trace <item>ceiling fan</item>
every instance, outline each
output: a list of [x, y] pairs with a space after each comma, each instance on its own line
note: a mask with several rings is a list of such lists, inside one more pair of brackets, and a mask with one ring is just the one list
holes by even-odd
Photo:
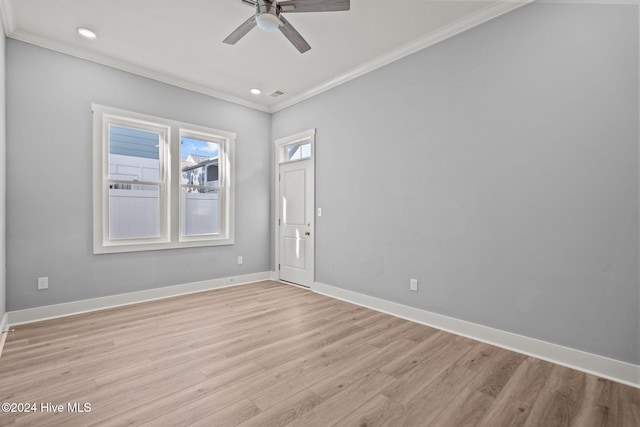
[[274, 31], [278, 28], [292, 44], [302, 53], [312, 49], [305, 40], [282, 14], [288, 13], [343, 11], [350, 9], [350, 0], [243, 0], [241, 2], [254, 6], [256, 10], [255, 15], [251, 17], [230, 34], [223, 42], [227, 44], [233, 45], [257, 25], [261, 29], [265, 31]]

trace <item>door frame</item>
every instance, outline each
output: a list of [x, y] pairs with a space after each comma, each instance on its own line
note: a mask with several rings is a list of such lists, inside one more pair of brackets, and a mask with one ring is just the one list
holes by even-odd
[[300, 284], [311, 289], [315, 281], [315, 244], [316, 240], [315, 217], [315, 159], [316, 127], [287, 137], [277, 139], [274, 141], [275, 149], [275, 172], [274, 176], [275, 192], [274, 215], [274, 231], [275, 263], [274, 268], [276, 280], [280, 280], [280, 223], [281, 201], [279, 177], [280, 177], [280, 165], [284, 163], [289, 163], [296, 162], [296, 160], [285, 162], [285, 147], [290, 144], [305, 140], [309, 140], [311, 145], [311, 157], [303, 160], [310, 160], [310, 170], [309, 177], [312, 181], [310, 186], [312, 194], [310, 196], [312, 199], [312, 211], [310, 217], [311, 225], [310, 229], [313, 236], [313, 256], [308, 260], [311, 272], [312, 282]]

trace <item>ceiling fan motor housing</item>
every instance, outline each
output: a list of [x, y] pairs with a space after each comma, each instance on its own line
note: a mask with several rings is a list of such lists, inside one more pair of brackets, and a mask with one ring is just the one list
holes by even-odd
[[256, 4], [256, 22], [259, 28], [265, 31], [269, 31], [269, 32], [277, 30], [280, 25], [282, 25], [279, 16], [278, 5], [274, 2], [270, 2], [266, 0], [258, 0]]
[[350, 0], [242, 0], [243, 3], [255, 6], [256, 13], [248, 19], [222, 41], [223, 43], [232, 45], [237, 42], [256, 26], [265, 31], [275, 31], [277, 28], [294, 46], [301, 53], [306, 52], [312, 48], [287, 19], [281, 14], [288, 13], [315, 12], [345, 11], [350, 9]]

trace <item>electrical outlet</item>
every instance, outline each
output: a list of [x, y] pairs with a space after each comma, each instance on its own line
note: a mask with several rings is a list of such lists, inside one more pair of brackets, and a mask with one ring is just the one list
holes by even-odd
[[243, 263], [243, 256], [238, 256], [238, 265], [242, 265]]
[[410, 279], [410, 290], [413, 291], [418, 291], [418, 281], [419, 280], [411, 278], [413, 279]]
[[39, 277], [37, 281], [38, 289], [39, 290], [48, 289], [48, 277]]

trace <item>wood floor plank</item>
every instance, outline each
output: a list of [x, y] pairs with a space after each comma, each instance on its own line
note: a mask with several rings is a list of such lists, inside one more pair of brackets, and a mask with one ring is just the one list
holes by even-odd
[[353, 326], [360, 329], [353, 329], [351, 334], [337, 336], [338, 339], [334, 339], [328, 340], [327, 338], [335, 334], [333, 325], [328, 321], [326, 327], [321, 329], [323, 331], [308, 338], [303, 337], [296, 343], [281, 342], [285, 345], [274, 345], [269, 350], [269, 354], [262, 354], [258, 355], [260, 364], [268, 368], [272, 368], [293, 360], [301, 359], [301, 363], [306, 363], [318, 356], [323, 357], [333, 351], [360, 345], [373, 336], [389, 327], [393, 323], [387, 314], [386, 317], [379, 320], [366, 328], [362, 328], [356, 325]]
[[576, 427], [619, 426], [619, 384], [603, 378], [599, 378], [591, 375], [585, 375], [585, 389], [584, 398], [571, 424]]
[[364, 319], [359, 320], [352, 322], [357, 326], [363, 328], [367, 328], [372, 324], [393, 317], [385, 313], [375, 311], [372, 311], [370, 316]]
[[23, 359], [18, 357], [10, 360], [3, 360], [3, 366], [9, 371], [21, 369], [27, 371], [34, 369], [45, 364], [52, 365], [65, 365], [70, 363], [79, 362], [85, 359], [97, 357], [107, 352], [115, 346], [112, 341], [93, 342], [83, 347], [81, 351], [78, 347], [72, 346], [67, 346], [55, 350], [51, 352], [47, 352], [31, 357], [27, 357]]
[[[238, 341], [228, 346], [224, 351], [225, 357], [232, 358], [257, 348], [263, 347], [290, 337], [296, 333], [285, 328], [280, 328], [275, 331], [266, 330], [259, 334], [255, 334], [241, 337]], [[358, 328], [352, 325], [349, 329], [340, 329], [344, 334], [332, 334], [333, 339], [340, 340], [343, 335], [348, 335]], [[326, 326], [328, 322], [319, 320], [308, 326], [317, 330], [321, 328], [321, 326]], [[323, 341], [322, 345], [325, 345]]]
[[467, 386], [453, 399], [452, 403], [439, 413], [430, 425], [434, 427], [471, 427], [476, 426], [483, 417], [494, 402], [495, 399], [483, 393], [478, 392], [472, 387]]
[[[24, 377], [20, 380], [14, 379], [10, 386], [7, 384], [3, 384], [2, 390], [5, 394], [0, 395], [0, 402], [7, 402], [18, 401], [24, 398], [33, 398], [35, 389], [41, 392], [49, 387], [64, 387], [77, 380], [71, 375], [71, 367], [67, 369], [58, 371], [49, 371], [45, 373], [35, 372], [33, 376], [29, 377]], [[93, 388], [97, 388], [92, 380], [85, 377], [79, 377], [79, 382], [91, 381]]]
[[[404, 410], [387, 421], [384, 425], [416, 425], [421, 422], [425, 425], [431, 425], [438, 415], [448, 407], [462, 391], [467, 384], [477, 375], [482, 367], [490, 359], [486, 344], [476, 343], [460, 354], [455, 352], [447, 355], [449, 360], [453, 362], [443, 371], [432, 377], [428, 371], [421, 372], [420, 378], [424, 378], [423, 384], [417, 384], [411, 383], [412, 388], [419, 390], [417, 394], [411, 393], [412, 397], [404, 406]], [[397, 401], [393, 394], [389, 394], [389, 389], [386, 389], [384, 394]], [[413, 370], [409, 375], [419, 375]]]
[[527, 357], [521, 354], [505, 351], [500, 351], [494, 358], [488, 362], [487, 368], [482, 375], [477, 378], [478, 382], [472, 386], [479, 392], [487, 395], [494, 399], [501, 394], [502, 390], [511, 379], [514, 374]]
[[412, 370], [403, 370], [403, 374], [398, 376], [398, 381], [388, 388], [383, 391], [384, 395], [403, 405], [407, 404], [427, 386], [440, 375], [452, 366], [455, 361], [464, 356], [472, 349], [472, 345], [466, 340], [452, 340], [452, 342], [440, 347], [436, 347], [427, 358], [412, 358]]
[[[205, 387], [203, 377], [197, 372], [191, 370], [185, 372], [175, 371], [169, 374], [165, 374], [161, 372], [156, 373], [142, 383], [131, 381], [112, 385], [108, 388], [88, 393], [76, 393], [67, 401], [78, 402], [88, 402], [92, 404], [91, 413], [83, 415], [82, 425], [103, 425], [107, 419], [113, 419], [124, 414], [123, 418], [128, 419], [131, 414], [135, 414], [136, 408], [153, 407], [153, 403], [160, 398], [169, 395], [174, 396], [186, 388], [192, 387], [201, 388]], [[45, 417], [46, 421], [38, 424], [45, 425], [74, 425], [79, 418], [78, 414], [67, 413], [57, 416], [59, 422], [49, 422]]]
[[585, 401], [584, 396], [586, 389], [586, 374], [575, 370], [555, 365], [550, 372], [546, 383], [538, 396], [527, 420], [525, 426], [536, 426], [541, 422], [548, 426], [568, 426], [572, 424], [580, 407], [584, 404], [589, 404]]
[[[297, 393], [323, 380], [328, 376], [332, 376], [334, 372], [339, 371], [351, 363], [358, 363], [359, 358], [368, 354], [361, 350], [359, 353], [352, 353], [350, 358], [343, 357], [339, 359], [335, 359], [330, 362], [315, 365], [311, 367], [299, 367], [296, 369], [281, 371], [276, 378], [279, 380], [271, 385], [266, 385], [256, 392], [247, 395], [260, 409], [265, 409], [279, 402], [290, 395]], [[368, 351], [375, 352], [375, 347], [370, 347]]]
[[552, 425], [638, 427], [640, 423], [640, 389], [634, 388], [441, 331], [281, 283], [266, 281], [16, 326], [7, 336], [4, 355], [0, 360], [0, 401], [48, 403], [91, 403], [91, 413], [0, 413], [0, 426], [66, 426], [108, 425], [299, 426], [471, 426]]
[[370, 427], [382, 426], [386, 421], [404, 409], [401, 405], [381, 394], [378, 394], [359, 407], [354, 409], [351, 413], [334, 424], [334, 426], [347, 426]]
[[140, 401], [125, 410], [114, 410], [112, 416], [105, 419], [97, 420], [96, 425], [106, 424], [115, 425], [139, 425], [145, 423], [153, 425], [179, 425], [190, 424], [212, 415], [228, 407], [233, 407], [237, 402], [246, 400], [242, 392], [226, 388], [215, 379], [209, 379], [178, 390], [166, 390], [156, 394], [153, 399], [146, 401]]
[[[342, 363], [333, 370], [333, 375], [325, 377], [320, 381], [310, 386], [310, 389], [324, 398], [330, 397], [340, 392], [346, 387], [358, 381], [362, 378], [378, 370], [382, 366], [386, 365], [389, 361], [401, 356], [415, 347], [415, 343], [405, 339], [400, 339], [390, 342], [386, 347], [378, 348], [373, 346], [359, 347], [356, 352], [351, 352], [350, 355], [357, 358], [350, 363]], [[344, 359], [344, 352], [336, 354], [336, 358]]]
[[309, 412], [298, 418], [288, 425], [290, 426], [309, 427], [322, 427], [334, 425], [343, 418], [375, 396], [383, 389], [392, 383], [396, 379], [378, 371], [369, 374], [355, 383], [347, 387], [339, 393], [326, 400]]
[[295, 394], [263, 411], [239, 425], [242, 427], [279, 427], [287, 425], [305, 414], [317, 406], [325, 400], [309, 390], [306, 390]]
[[622, 401], [620, 404], [620, 421], [622, 426], [640, 426], [640, 404], [638, 404], [626, 401]]
[[525, 360], [526, 356], [501, 350], [496, 347], [485, 344], [479, 358], [469, 360], [469, 368], [477, 373], [470, 382], [450, 403], [437, 417], [433, 422], [433, 426], [476, 426], [484, 416], [519, 365]]
[[415, 333], [415, 330], [424, 328], [426, 331], [427, 327], [410, 322], [402, 321], [404, 322], [398, 322], [393, 326], [389, 327], [383, 332], [372, 338], [368, 341], [368, 344], [373, 345], [377, 347], [384, 347], [390, 342], [394, 341], [399, 336], [404, 336], [410, 333]]
[[218, 427], [232, 427], [236, 426], [258, 414], [259, 410], [252, 402], [247, 399], [243, 399], [232, 406], [227, 407], [219, 411], [192, 424], [192, 427], [209, 427], [213, 426]]
[[490, 427], [501, 426], [523, 425], [529, 417], [531, 410], [553, 367], [551, 363], [528, 357], [520, 364], [500, 393], [493, 404], [477, 425]]
[[[628, 402], [636, 404], [640, 403], [640, 388], [632, 387], [618, 383], [614, 383], [618, 391], [618, 396], [621, 402], [622, 401]], [[602, 382], [607, 380], [601, 379]]]
[[[143, 407], [135, 413], [134, 424], [142, 426], [153, 427], [160, 425], [173, 426], [190, 425], [199, 421], [213, 416], [226, 408], [233, 407], [240, 401], [246, 402], [246, 398], [239, 392], [232, 393], [225, 391], [206, 395], [200, 391], [200, 396], [172, 395], [161, 401], [156, 401], [146, 407]], [[130, 419], [135, 411], [131, 411], [126, 414]], [[256, 411], [249, 405], [248, 405], [252, 413]], [[174, 410], [175, 405], [180, 405], [178, 410]]]

